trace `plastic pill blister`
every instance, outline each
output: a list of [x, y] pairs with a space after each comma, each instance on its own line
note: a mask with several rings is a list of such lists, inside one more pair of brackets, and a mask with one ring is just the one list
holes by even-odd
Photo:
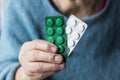
[[64, 20], [64, 17], [62, 16], [48, 16], [45, 18], [46, 32], [46, 40], [54, 44], [58, 47], [58, 53], [61, 54], [66, 60], [67, 56], [66, 49], [67, 45], [65, 44], [67, 44], [66, 40], [67, 42], [66, 38], [67, 40], [66, 36], [67, 38], [65, 30], [66, 24]]
[[67, 21], [66, 31], [67, 37], [67, 46], [69, 50], [68, 51], [68, 56], [69, 56], [79, 41], [82, 37], [87, 28], [87, 24], [78, 18], [73, 15], [71, 15]]

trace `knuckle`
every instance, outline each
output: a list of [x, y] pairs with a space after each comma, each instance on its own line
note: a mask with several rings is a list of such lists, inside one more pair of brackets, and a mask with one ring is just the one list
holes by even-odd
[[50, 44], [46, 44], [45, 46], [45, 50], [50, 50]]
[[37, 48], [38, 46], [38, 42], [36, 41], [34, 41], [31, 45], [32, 48]]
[[18, 55], [18, 59], [21, 64], [23, 62], [21, 57], [19, 56]]
[[31, 42], [28, 41], [24, 43], [23, 46], [24, 47], [25, 47]]
[[24, 44], [26, 45], [30, 43], [30, 41], [26, 41]]
[[40, 40], [36, 39], [34, 40], [32, 41], [34, 42], [38, 42]]
[[31, 57], [32, 57], [33, 60], [38, 59], [39, 55], [39, 51], [38, 50], [34, 50]]
[[20, 51], [25, 51], [26, 47], [27, 49], [30, 43], [28, 40], [27, 42], [23, 43], [23, 44], [20, 49]]
[[24, 50], [20, 50], [20, 52], [18, 56], [18, 59], [20, 62], [26, 60], [26, 53], [25, 55], [26, 51]]
[[37, 40], [33, 40], [29, 46], [32, 48], [38, 48], [38, 44], [40, 41], [36, 39]]
[[20, 54], [18, 57], [18, 60], [21, 62], [19, 63], [23, 62], [24, 58], [24, 55]]

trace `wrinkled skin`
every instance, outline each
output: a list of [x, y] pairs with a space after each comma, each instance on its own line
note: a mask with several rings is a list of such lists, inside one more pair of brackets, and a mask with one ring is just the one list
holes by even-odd
[[66, 15], [70, 15], [73, 14], [79, 17], [80, 18], [86, 17], [90, 16], [94, 14], [100, 10], [101, 4], [103, 0], [53, 0], [54, 3], [60, 11]]
[[59, 71], [65, 68], [65, 63], [63, 61], [63, 57], [61, 55], [57, 54], [57, 47], [53, 44], [46, 41], [40, 40], [33, 40], [35, 41], [25, 42], [21, 48], [19, 56], [19, 60], [21, 64], [21, 67], [17, 70], [16, 79], [17, 80], [41, 80], [53, 74], [54, 74]]
[[[27, 42], [22, 45], [19, 55], [19, 60], [21, 65], [16, 72], [15, 76], [15, 80], [42, 80], [48, 77], [65, 68], [65, 64], [61, 55], [57, 54], [58, 50], [56, 46], [53, 44], [43, 40], [35, 40], [33, 41]], [[80, 18], [87, 17], [94, 14], [100, 10], [101, 0], [53, 0], [53, 4], [58, 8], [59, 12], [60, 10], [63, 14], [68, 15], [73, 14], [78, 17]]]

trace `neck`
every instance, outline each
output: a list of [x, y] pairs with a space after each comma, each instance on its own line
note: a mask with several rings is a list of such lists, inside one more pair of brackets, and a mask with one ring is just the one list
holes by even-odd
[[57, 8], [59, 10], [64, 14], [67, 16], [72, 15], [74, 15], [80, 18], [83, 18], [91, 16], [95, 14], [100, 11], [103, 4], [104, 0], [91, 0], [93, 1], [89, 0], [70, 0], [69, 2], [69, 6], [66, 6], [67, 2], [66, 4], [61, 6], [60, 3], [64, 4], [61, 2], [57, 2], [57, 0], [53, 0], [53, 2]]
[[[84, 5], [81, 5], [77, 10], [77, 6], [76, 8], [76, 10], [75, 8], [72, 12], [72, 10], [68, 13], [67, 14], [67, 15], [71, 15], [72, 14], [80, 18], [83, 18], [91, 16], [97, 13], [103, 8], [103, 4], [104, 0], [95, 0], [95, 2], [87, 2], [82, 4]], [[90, 3], [91, 3], [91, 4], [90, 5]]]

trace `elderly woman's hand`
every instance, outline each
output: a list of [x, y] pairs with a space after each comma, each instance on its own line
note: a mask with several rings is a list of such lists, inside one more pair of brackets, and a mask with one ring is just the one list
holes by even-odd
[[15, 78], [15, 80], [41, 80], [46, 78], [51, 75], [52, 75], [57, 72], [65, 68], [65, 63], [63, 61], [63, 57], [61, 55], [57, 54], [57, 50], [58, 51], [56, 46], [53, 44], [46, 41], [40, 40], [35, 40], [33, 41], [24, 43], [22, 47], [21, 48], [19, 56], [19, 60], [21, 64], [21, 67], [17, 70]]

